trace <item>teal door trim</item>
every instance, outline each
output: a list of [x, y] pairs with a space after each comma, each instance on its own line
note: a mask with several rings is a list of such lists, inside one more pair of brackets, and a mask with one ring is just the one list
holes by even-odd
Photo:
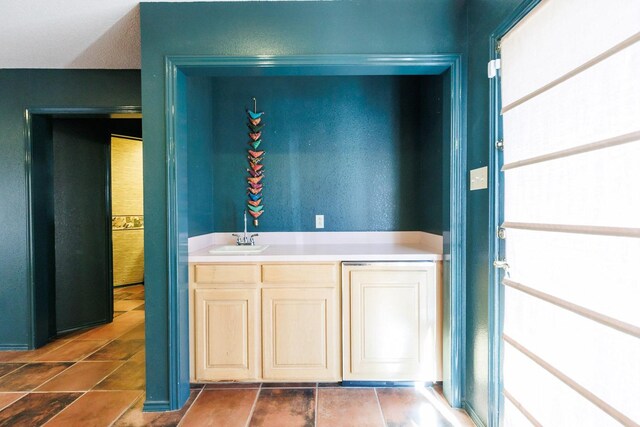
[[[498, 227], [503, 223], [504, 215], [504, 187], [503, 174], [501, 170], [503, 163], [502, 150], [497, 147], [498, 140], [508, 145], [509, 141], [503, 141], [503, 130], [501, 110], [501, 96], [500, 72], [490, 80], [489, 175], [491, 184], [489, 188], [489, 236], [491, 236], [489, 244], [489, 382], [489, 404], [488, 427], [497, 427], [503, 424], [503, 416], [504, 400], [502, 392], [503, 386], [502, 364], [503, 356], [502, 334], [503, 330], [504, 308], [504, 288], [501, 283], [502, 277], [504, 273], [493, 266], [493, 260], [503, 260], [505, 256], [505, 241], [497, 236]], [[540, 0], [526, 0], [490, 35], [490, 56], [491, 60], [500, 58], [499, 46], [501, 38], [505, 35], [536, 6], [542, 1]]]
[[[187, 224], [186, 189], [182, 183], [186, 173], [186, 142], [180, 121], [180, 112], [185, 110], [185, 98], [181, 90], [187, 76], [233, 76], [244, 75], [257, 76], [278, 75], [282, 76], [353, 75], [438, 75], [446, 72], [450, 73], [451, 134], [450, 147], [451, 164], [449, 201], [451, 209], [446, 229], [450, 230], [446, 245], [450, 250], [450, 257], [446, 256], [450, 272], [449, 313], [450, 371], [445, 379], [445, 393], [452, 406], [461, 408], [463, 401], [465, 336], [466, 166], [466, 75], [461, 54], [426, 54], [422, 55], [317, 55], [295, 56], [166, 56], [165, 61], [165, 104], [167, 188], [167, 277], [168, 307], [156, 309], [148, 306], [147, 328], [154, 328], [153, 322], [163, 322], [157, 326], [168, 327], [168, 347], [147, 350], [147, 376], [168, 377], [169, 401], [147, 400], [143, 408], [150, 411], [176, 410], [184, 404], [189, 394], [188, 281]], [[149, 363], [154, 351], [168, 352], [168, 368]], [[166, 310], [169, 314], [166, 320], [159, 315]], [[147, 397], [152, 394], [147, 383]]]
[[[113, 114], [141, 114], [141, 106], [115, 106], [113, 107], [79, 107], [75, 108], [59, 107], [47, 107], [25, 108], [24, 113], [25, 182], [26, 205], [27, 219], [26, 241], [27, 253], [27, 271], [26, 271], [28, 287], [30, 330], [29, 349], [36, 348], [46, 343], [50, 336], [49, 324], [50, 316], [47, 291], [43, 289], [51, 284], [49, 282], [36, 279], [36, 259], [37, 243], [34, 228], [34, 215], [33, 182], [34, 166], [33, 162], [34, 130], [34, 120], [39, 117], [48, 118], [108, 118]], [[110, 200], [107, 200], [107, 205], [110, 206]], [[110, 228], [106, 231], [110, 235]], [[107, 193], [107, 198], [111, 197]]]

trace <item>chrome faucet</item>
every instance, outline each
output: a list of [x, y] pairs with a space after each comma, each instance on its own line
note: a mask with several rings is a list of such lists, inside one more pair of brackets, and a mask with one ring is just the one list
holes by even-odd
[[258, 234], [252, 234], [249, 236], [247, 232], [247, 212], [245, 209], [244, 214], [244, 232], [242, 235], [238, 234], [231, 234], [236, 237], [236, 244], [240, 246], [251, 246], [255, 245], [254, 237], [258, 236]]

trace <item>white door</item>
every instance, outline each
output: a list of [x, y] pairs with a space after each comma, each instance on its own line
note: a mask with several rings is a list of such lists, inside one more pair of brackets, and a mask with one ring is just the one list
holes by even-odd
[[640, 0], [548, 0], [540, 4], [501, 39], [501, 64], [502, 120], [504, 144], [504, 202], [505, 256], [510, 267], [509, 276], [504, 278], [503, 371], [504, 425], [582, 426], [638, 425], [640, 421]]

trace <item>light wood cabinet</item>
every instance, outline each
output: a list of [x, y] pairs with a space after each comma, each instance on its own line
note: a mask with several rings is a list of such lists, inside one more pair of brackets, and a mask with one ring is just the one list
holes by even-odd
[[438, 284], [439, 265], [435, 263], [373, 264], [355, 266], [343, 265], [343, 376], [344, 380], [441, 381], [441, 331], [439, 303], [440, 298]]
[[260, 334], [258, 325], [259, 313], [259, 298], [257, 289], [195, 289], [195, 324], [197, 325], [195, 333], [195, 371], [196, 379], [219, 380], [247, 380], [259, 378], [260, 368]]
[[263, 378], [270, 380], [325, 381], [338, 381], [340, 377], [338, 296], [336, 287], [321, 288], [290, 289], [282, 288], [263, 289], [262, 303], [263, 349]]
[[246, 381], [253, 380], [286, 381], [339, 381], [341, 377], [340, 338], [340, 263], [265, 263], [243, 264], [201, 263], [190, 265], [190, 314], [191, 366], [190, 375], [192, 381], [231, 380]]

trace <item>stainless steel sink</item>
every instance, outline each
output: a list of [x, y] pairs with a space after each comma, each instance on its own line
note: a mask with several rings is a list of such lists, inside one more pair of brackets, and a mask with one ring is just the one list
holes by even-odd
[[270, 246], [268, 245], [248, 245], [244, 246], [240, 245], [225, 245], [223, 246], [217, 246], [210, 250], [209, 249], [209, 253], [214, 254], [250, 254], [261, 253]]

